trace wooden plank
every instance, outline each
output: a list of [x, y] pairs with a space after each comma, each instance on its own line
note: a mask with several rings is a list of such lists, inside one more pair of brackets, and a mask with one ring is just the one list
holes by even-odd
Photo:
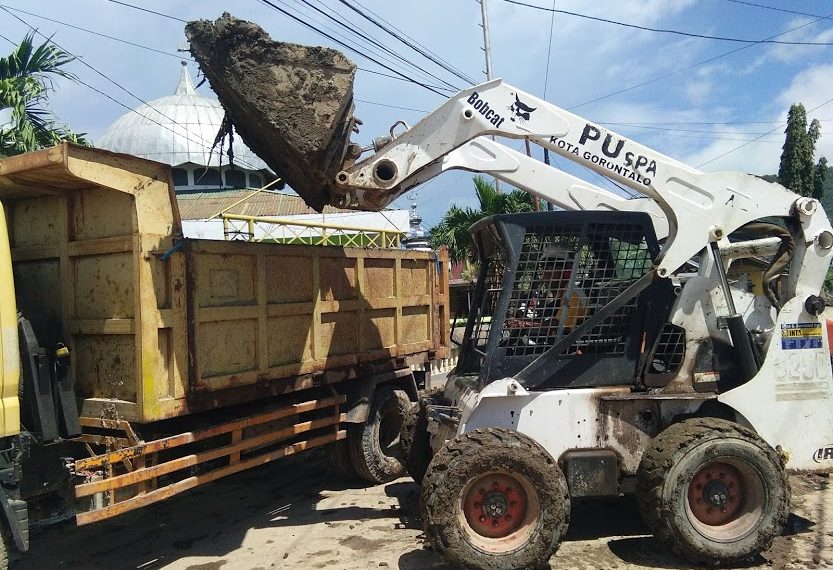
[[118, 489], [194, 466], [206, 462], [241, 452], [253, 448], [276, 443], [283, 439], [314, 430], [338, 424], [346, 420], [346, 413], [341, 415], [333, 416], [297, 423], [292, 426], [267, 433], [219, 448], [185, 456], [158, 464], [154, 466], [101, 480], [77, 485], [75, 489], [76, 499], [101, 492]]
[[80, 526], [113, 517], [138, 508], [164, 500], [185, 491], [235, 473], [273, 461], [277, 459], [338, 440], [346, 438], [346, 430], [341, 430], [334, 434], [329, 434], [293, 444], [265, 454], [250, 458], [245, 461], [202, 474], [187, 478], [162, 488], [140, 495], [101, 509], [77, 514], [75, 523]]
[[127, 318], [120, 318], [116, 319], [77, 319], [68, 324], [71, 334], [89, 335], [104, 334], [123, 334], [127, 335], [135, 333], [135, 320]]
[[256, 265], [257, 309], [258, 326], [257, 343], [257, 360], [259, 369], [262, 370], [269, 368], [269, 353], [268, 312], [268, 297], [266, 257], [265, 253], [261, 253], [256, 256]]
[[259, 307], [256, 305], [246, 305], [242, 306], [206, 307], [197, 308], [197, 323], [225, 321], [257, 319], [259, 315]]
[[134, 238], [131, 234], [124, 236], [118, 236], [68, 242], [67, 247], [68, 252], [71, 257], [127, 252], [132, 251]]
[[60, 257], [60, 251], [58, 245], [46, 245], [42, 246], [22, 247], [12, 248], [11, 255], [14, 262], [41, 260], [54, 259]]
[[240, 429], [318, 409], [322, 409], [344, 403], [347, 398], [343, 395], [330, 397], [296, 404], [257, 415], [248, 417], [202, 430], [184, 433], [148, 442], [134, 447], [123, 449], [93, 457], [77, 460], [75, 464], [75, 471], [85, 471], [111, 463], [119, 462], [123, 459], [152, 453], [198, 441]]

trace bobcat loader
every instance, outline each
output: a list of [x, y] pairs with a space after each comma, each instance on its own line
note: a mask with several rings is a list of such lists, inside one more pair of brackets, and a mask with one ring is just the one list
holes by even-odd
[[[833, 313], [819, 297], [833, 249], [833, 230], [819, 202], [750, 175], [728, 172], [704, 173], [496, 79], [460, 92], [412, 127], [375, 141], [370, 155], [343, 141], [324, 140], [323, 149], [341, 148], [342, 166], [331, 180], [305, 191], [315, 202], [368, 210], [381, 209], [408, 190], [449, 169], [462, 169], [491, 175], [563, 206], [565, 211], [492, 216], [471, 227], [479, 258], [479, 274], [457, 366], [441, 393], [425, 394], [403, 425], [402, 440], [410, 473], [422, 486], [422, 521], [432, 547], [453, 565], [476, 569], [541, 567], [555, 554], [570, 522], [571, 499], [635, 493], [643, 519], [659, 539], [681, 556], [701, 565], [735, 564], [766, 549], [785, 524], [790, 502], [788, 470], [828, 472], [833, 466], [833, 377], [830, 336]], [[486, 135], [527, 140], [646, 196], [645, 200], [626, 201], [489, 140]], [[353, 119], [340, 114], [336, 133], [350, 132]], [[234, 119], [234, 100], [215, 88]]]

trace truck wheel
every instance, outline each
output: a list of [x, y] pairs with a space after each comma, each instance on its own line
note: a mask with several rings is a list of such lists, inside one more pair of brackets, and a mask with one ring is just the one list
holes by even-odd
[[428, 423], [426, 405], [426, 400], [442, 395], [443, 391], [442, 387], [421, 390], [419, 401], [409, 409], [403, 421], [400, 438], [402, 454], [408, 474], [412, 477], [417, 484], [421, 484], [432, 457], [432, 452], [430, 444], [430, 435], [427, 430]]
[[769, 547], [774, 537], [780, 533], [788, 517], [790, 498], [789, 485], [783, 462], [775, 450], [750, 430], [729, 421], [712, 418], [695, 418], [672, 425], [657, 436], [643, 455], [637, 477], [637, 500], [643, 519], [656, 536], [682, 557], [699, 565], [734, 564], [748, 559]]
[[488, 569], [526, 569], [543, 567], [559, 547], [569, 524], [570, 501], [566, 480], [555, 460], [537, 442], [522, 434], [507, 429], [487, 428], [464, 433], [449, 441], [432, 459], [423, 482], [421, 505], [423, 526], [434, 550], [443, 556], [450, 565], [473, 570]]
[[375, 391], [366, 422], [348, 429], [348, 447], [353, 466], [360, 477], [374, 484], [384, 483], [405, 475], [405, 469], [401, 454], [400, 432], [405, 414], [412, 404], [403, 390], [388, 386], [379, 388]]
[[354, 478], [358, 475], [353, 465], [350, 456], [346, 438], [334, 442], [326, 446], [326, 453], [328, 462], [333, 471], [339, 475], [348, 478]]

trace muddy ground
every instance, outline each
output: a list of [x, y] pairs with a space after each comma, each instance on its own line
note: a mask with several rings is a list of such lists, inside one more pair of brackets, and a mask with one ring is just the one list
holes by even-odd
[[[338, 569], [397, 568], [404, 570], [440, 569], [448, 568], [424, 543], [417, 516], [418, 487], [408, 478], [367, 489], [331, 475], [318, 454], [312, 453], [279, 462], [228, 478], [159, 504], [100, 524], [75, 529], [69, 522], [34, 532], [32, 552], [14, 568], [37, 569], [65, 568], [221, 570], [286, 568], [291, 569], [333, 568]], [[645, 531], [632, 498], [575, 503], [568, 538], [550, 564], [554, 570], [637, 569], [680, 569], [693, 567], [668, 553]], [[787, 536], [779, 538], [773, 548], [747, 568], [785, 569], [790, 568], [833, 568], [833, 491], [824, 477], [793, 477], [793, 508]]]

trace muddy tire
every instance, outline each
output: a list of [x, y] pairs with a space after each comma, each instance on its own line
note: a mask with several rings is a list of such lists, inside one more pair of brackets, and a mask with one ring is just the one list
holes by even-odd
[[447, 443], [432, 459], [423, 482], [421, 504], [423, 527], [432, 546], [451, 565], [472, 570], [527, 569], [544, 567], [559, 546], [569, 525], [570, 501], [566, 480], [555, 460], [533, 439], [514, 431], [495, 428], [485, 428], [462, 434]]
[[346, 438], [332, 443], [326, 447], [326, 452], [328, 464], [335, 473], [346, 478], [354, 479], [358, 475], [352, 463]]
[[376, 484], [388, 482], [405, 474], [405, 466], [402, 458], [400, 442], [400, 432], [404, 417], [412, 404], [404, 390], [388, 387], [379, 388], [375, 391], [366, 423], [352, 426], [348, 430], [347, 445], [352, 465], [359, 476], [369, 482]]
[[419, 401], [409, 409], [403, 421], [400, 438], [402, 453], [407, 472], [417, 484], [421, 484], [432, 457], [432, 452], [430, 444], [430, 435], [427, 430], [428, 423], [426, 405], [431, 399], [442, 395], [443, 387], [421, 390]]
[[790, 492], [783, 461], [777, 452], [752, 431], [729, 421], [712, 418], [695, 418], [672, 425], [655, 438], [643, 456], [638, 472], [636, 497], [643, 519], [656, 536], [680, 556], [698, 565], [731, 565], [747, 560], [769, 547], [774, 537], [780, 534], [789, 514]]

